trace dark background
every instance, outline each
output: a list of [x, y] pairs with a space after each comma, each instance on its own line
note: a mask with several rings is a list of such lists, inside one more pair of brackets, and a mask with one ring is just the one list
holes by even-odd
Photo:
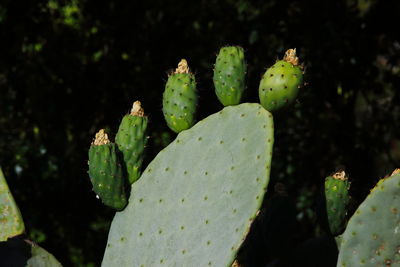
[[96, 131], [106, 127], [113, 137], [123, 115], [129, 111], [133, 101], [139, 99], [150, 119], [146, 164], [175, 137], [163, 121], [161, 101], [168, 70], [174, 68], [181, 58], [186, 58], [197, 79], [199, 96], [198, 120], [222, 108], [213, 92], [212, 69], [216, 54], [223, 45], [239, 45], [245, 48], [248, 66], [246, 102], [258, 102], [258, 86], [262, 73], [290, 48], [296, 48], [301, 61], [305, 64], [307, 86], [301, 89], [298, 101], [292, 108], [275, 115], [275, 143], [270, 186], [278, 182], [283, 183], [296, 206], [296, 245], [323, 232], [316, 219], [315, 204], [324, 178], [336, 170], [344, 168], [352, 180], [353, 207], [363, 200], [376, 181], [400, 165], [400, 60], [399, 1], [357, 0], [305, 1], [272, 0], [178, 1], [174, 0], [134, 1], [43, 0], [29, 1], [1, 0], [0, 5], [0, 163], [25, 220], [28, 236], [52, 253], [66, 266], [99, 266], [103, 255], [110, 223], [114, 213], [95, 198], [87, 173], [87, 151]]

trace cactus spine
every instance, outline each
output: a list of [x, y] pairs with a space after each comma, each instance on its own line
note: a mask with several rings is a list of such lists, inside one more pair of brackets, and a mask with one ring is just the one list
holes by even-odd
[[186, 59], [182, 59], [173, 73], [169, 75], [163, 96], [163, 111], [166, 122], [170, 129], [177, 133], [192, 127], [195, 121], [194, 117], [197, 103], [196, 84], [194, 74], [190, 72]]
[[144, 153], [144, 149], [147, 142], [147, 138], [146, 134], [147, 132], [148, 118], [144, 115], [144, 111], [141, 105], [140, 101], [135, 101], [131, 110], [130, 114], [125, 115], [122, 120], [120, 124], [119, 129], [117, 133], [115, 141], [118, 146], [119, 150], [122, 152], [127, 172], [128, 178], [130, 184], [134, 183], [140, 177], [141, 171], [141, 166], [143, 161]]
[[127, 205], [126, 186], [126, 182], [124, 172], [120, 160], [119, 152], [116, 144], [110, 142], [107, 135], [102, 128], [96, 135], [95, 139], [89, 149], [89, 175], [95, 192], [100, 198], [104, 204], [118, 210], [122, 209]]
[[213, 80], [216, 94], [220, 102], [225, 106], [231, 105], [235, 105], [239, 104], [242, 97], [243, 92], [245, 88], [245, 84], [246, 64], [244, 58], [244, 51], [242, 47], [236, 46], [228, 46], [220, 49], [220, 51], [216, 59]]
[[303, 72], [299, 64], [295, 48], [287, 50], [283, 59], [278, 61], [265, 72], [259, 86], [259, 93], [260, 101], [264, 108], [272, 112], [273, 111], [278, 110], [291, 104], [296, 98], [303, 81]]

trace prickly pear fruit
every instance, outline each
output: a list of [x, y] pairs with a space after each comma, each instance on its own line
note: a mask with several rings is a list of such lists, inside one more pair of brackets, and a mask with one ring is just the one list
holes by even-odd
[[163, 96], [163, 111], [166, 122], [170, 129], [177, 133], [192, 127], [195, 121], [194, 118], [197, 102], [195, 75], [189, 71], [189, 68], [186, 60], [182, 59], [174, 73], [170, 74], [168, 78]]
[[10, 191], [2, 171], [0, 167], [0, 242], [5, 241], [9, 238], [22, 234], [25, 230], [24, 223], [19, 209], [15, 202], [15, 201]]
[[259, 86], [259, 95], [262, 106], [269, 111], [274, 111], [290, 105], [297, 97], [299, 89], [303, 82], [303, 73], [302, 69], [298, 64], [298, 59], [295, 48], [287, 50], [283, 59], [278, 61], [265, 72]]
[[216, 60], [213, 79], [214, 83], [215, 89], [216, 94], [220, 102], [225, 106], [231, 105], [235, 105], [239, 104], [245, 87], [245, 83], [246, 65], [244, 58], [244, 51], [242, 47], [234, 46], [229, 46], [221, 48]]
[[147, 131], [148, 118], [144, 116], [144, 112], [139, 101], [135, 101], [131, 110], [131, 113], [124, 116], [120, 124], [119, 129], [117, 133], [115, 141], [123, 155], [124, 160], [128, 176], [128, 180], [130, 184], [134, 183], [140, 177], [141, 171], [141, 166], [143, 161], [144, 153], [144, 149], [147, 142], [146, 129]]
[[400, 189], [400, 173], [395, 171], [391, 176], [380, 180], [375, 187], [364, 201], [358, 208], [349, 221], [345, 231], [342, 236], [337, 266], [375, 266], [400, 266]]
[[110, 142], [106, 133], [105, 133], [103, 129], [97, 133], [94, 141], [91, 145], [89, 151], [89, 175], [95, 192], [100, 198], [104, 204], [117, 210], [121, 210], [127, 205], [126, 186], [126, 182], [123, 169], [120, 160], [119, 152], [116, 144]]
[[345, 172], [341, 171], [334, 174], [335, 175], [330, 176], [325, 179], [325, 193], [326, 211], [330, 230], [333, 235], [336, 236], [343, 232], [344, 229], [347, 222], [346, 218], [347, 214], [348, 205], [350, 200], [349, 192], [350, 184], [347, 177], [345, 176]]

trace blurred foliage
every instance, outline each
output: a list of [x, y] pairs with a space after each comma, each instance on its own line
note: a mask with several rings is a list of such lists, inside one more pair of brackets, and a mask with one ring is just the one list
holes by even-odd
[[173, 69], [181, 58], [186, 58], [196, 74], [200, 97], [198, 118], [202, 118], [221, 108], [213, 92], [212, 67], [218, 49], [225, 44], [238, 44], [245, 48], [248, 67], [246, 102], [258, 102], [258, 83], [262, 74], [286, 49], [296, 47], [300, 58], [305, 64], [307, 86], [302, 89], [301, 97], [293, 108], [275, 115], [276, 130], [272, 174], [272, 181], [286, 184], [289, 193], [298, 200], [298, 219], [300, 226], [296, 238], [299, 243], [317, 234], [313, 200], [325, 177], [338, 168], [345, 168], [352, 181], [352, 192], [355, 203], [359, 203], [378, 179], [400, 165], [400, 41], [397, 18], [400, 2], [385, 0], [297, 1], [225, 0], [175, 1], [171, 0], [133, 1], [46, 0], [24, 1], [3, 0], [0, 5], [0, 161], [11, 189], [24, 217], [29, 236], [54, 255], [66, 266], [98, 266], [101, 261], [113, 212], [105, 207], [96, 199], [87, 176], [87, 150], [95, 132], [100, 128], [109, 128], [114, 135], [122, 116], [129, 110], [133, 100], [140, 99], [150, 119], [150, 139], [147, 157], [147, 163], [174, 138], [162, 118], [161, 100], [168, 69]]

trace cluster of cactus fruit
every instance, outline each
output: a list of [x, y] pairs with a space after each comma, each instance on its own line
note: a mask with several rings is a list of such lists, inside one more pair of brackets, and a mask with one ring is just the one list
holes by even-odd
[[[131, 113], [123, 117], [113, 144], [103, 129], [98, 132], [89, 149], [89, 174], [94, 191], [104, 204], [117, 210], [110, 229], [102, 266], [133, 266], [137, 267], [160, 266], [240, 266], [235, 259], [259, 212], [268, 185], [274, 139], [273, 112], [287, 107], [294, 102], [303, 83], [303, 68], [299, 63], [295, 49], [289, 49], [283, 58], [265, 71], [259, 86], [260, 103], [241, 103], [245, 87], [246, 65], [243, 48], [234, 45], [221, 48], [216, 60], [213, 78], [216, 96], [226, 108], [196, 123], [195, 117], [197, 102], [195, 75], [190, 72], [187, 61], [182, 59], [174, 72], [169, 75], [163, 96], [163, 109], [164, 117], [170, 129], [178, 134], [173, 142], [160, 152], [142, 173], [142, 165], [147, 139], [147, 128], [148, 120], [138, 100], [134, 103]], [[338, 239], [339, 258], [336, 266], [400, 266], [400, 174], [396, 170], [392, 175], [381, 180], [351, 218], [348, 209], [350, 201], [350, 183], [344, 172], [338, 172], [326, 178], [324, 185], [324, 208], [329, 232]], [[0, 180], [0, 223], [8, 230], [0, 234], [1, 242], [24, 231], [22, 220], [13, 200], [3, 193], [5, 181]]]

